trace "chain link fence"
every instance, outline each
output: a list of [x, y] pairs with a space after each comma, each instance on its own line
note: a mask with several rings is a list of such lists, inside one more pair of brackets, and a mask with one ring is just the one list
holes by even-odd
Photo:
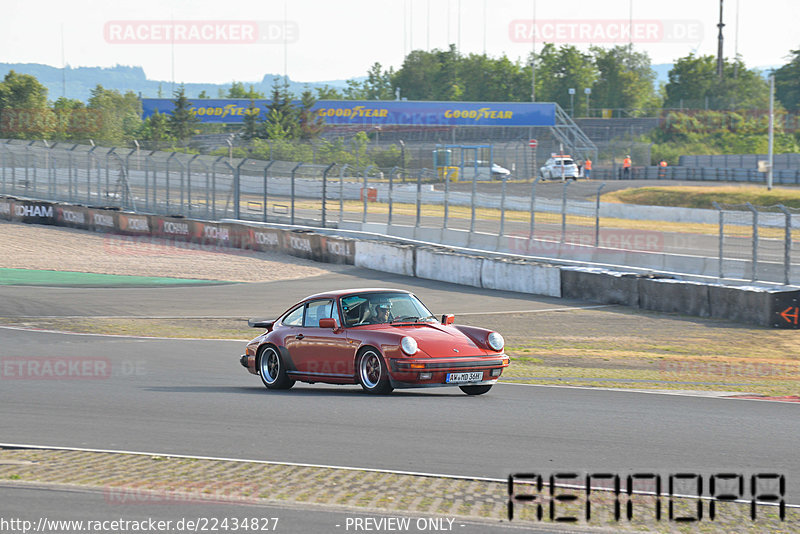
[[666, 216], [663, 223], [645, 207], [633, 214], [636, 207], [605, 205], [599, 200], [606, 183], [598, 181], [557, 182], [485, 176], [459, 177], [459, 168], [422, 169], [387, 168], [261, 160], [61, 144], [48, 146], [40, 142], [0, 142], [0, 194], [130, 210], [136, 212], [214, 220], [229, 218], [280, 224], [360, 230], [458, 246], [611, 265], [783, 284], [800, 284], [800, 259], [793, 245], [794, 231], [800, 224], [800, 211], [778, 206], [768, 207], [716, 205], [716, 222], [712, 212], [704, 223], [684, 223]]

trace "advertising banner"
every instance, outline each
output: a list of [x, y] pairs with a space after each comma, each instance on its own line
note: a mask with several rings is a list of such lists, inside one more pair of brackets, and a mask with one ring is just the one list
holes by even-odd
[[210, 222], [193, 221], [195, 239], [205, 247], [210, 249], [217, 250], [224, 248], [231, 248], [233, 245], [233, 236], [229, 225]]
[[308, 259], [316, 261], [322, 261], [322, 257], [320, 235], [312, 232], [299, 230], [287, 231], [283, 234], [284, 241], [283, 248], [283, 252], [289, 255]]
[[117, 228], [117, 220], [118, 212], [114, 210], [94, 209], [88, 209], [88, 223], [95, 232], [116, 232]]
[[43, 202], [22, 200], [15, 200], [13, 203], [12, 220], [14, 221], [35, 224], [56, 224], [55, 212], [55, 208], [53, 204], [47, 202]]
[[[509, 102], [451, 102], [395, 101], [319, 100], [311, 109], [328, 125], [365, 125], [444, 126], [515, 126], [530, 127], [555, 125], [555, 103]], [[190, 109], [202, 123], [241, 123], [250, 111], [251, 100], [246, 99], [189, 99]], [[151, 117], [156, 111], [163, 114], [171, 114], [175, 106], [172, 99], [143, 98], [143, 118]], [[269, 100], [255, 100], [252, 112], [262, 121], [268, 113]]]
[[12, 215], [14, 211], [13, 205], [13, 201], [9, 199], [5, 198], [0, 198], [0, 219], [8, 220], [12, 220]]
[[151, 219], [153, 226], [150, 231], [157, 236], [170, 240], [189, 241], [193, 238], [191, 223], [189, 220], [178, 218], [158, 217]]
[[118, 218], [119, 232], [128, 235], [137, 235], [150, 234], [151, 230], [150, 220], [152, 216], [144, 215], [136, 215], [128, 213], [119, 213]]
[[84, 207], [80, 206], [60, 205], [56, 205], [56, 216], [59, 225], [75, 228], [88, 229], [91, 227], [90, 220], [88, 216], [88, 210]]
[[259, 251], [278, 251], [282, 250], [282, 238], [284, 231], [279, 229], [257, 227], [253, 227], [242, 225], [236, 225], [238, 228], [237, 232], [240, 240], [239, 242], [241, 247]]
[[355, 241], [351, 239], [336, 237], [320, 235], [322, 259], [325, 263], [344, 264], [354, 265], [355, 256]]

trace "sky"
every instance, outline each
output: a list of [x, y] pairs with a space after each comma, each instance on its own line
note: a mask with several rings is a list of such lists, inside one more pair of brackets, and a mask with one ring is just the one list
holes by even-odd
[[[718, 0], [291, 0], [140, 0], [123, 2], [111, 0], [2, 0], [0, 23], [0, 63], [41, 63], [53, 66], [142, 66], [148, 78], [187, 83], [203, 82], [260, 81], [265, 74], [287, 74], [292, 80], [306, 82], [333, 80], [363, 76], [375, 61], [398, 70], [409, 50], [445, 48], [452, 42], [464, 54], [474, 53], [525, 61], [532, 49], [540, 50], [543, 42], [572, 43], [586, 50], [591, 43], [603, 46], [632, 42], [635, 49], [648, 52], [653, 64], [669, 63], [690, 53], [716, 55], [719, 11]], [[731, 58], [737, 50], [748, 67], [778, 66], [786, 62], [790, 51], [800, 48], [800, 2], [796, 0], [724, 0], [724, 55]]]

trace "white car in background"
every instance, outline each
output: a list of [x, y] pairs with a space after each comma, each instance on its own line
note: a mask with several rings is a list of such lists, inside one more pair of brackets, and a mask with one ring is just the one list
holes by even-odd
[[490, 165], [488, 161], [481, 160], [473, 161], [464, 161], [462, 177], [466, 179], [471, 179], [475, 177], [480, 180], [485, 180], [492, 179], [501, 180], [505, 177], [510, 177], [511, 172], [507, 169], [495, 163]]
[[544, 179], [561, 179], [562, 177], [575, 180], [580, 176], [580, 172], [576, 163], [569, 155], [554, 155], [547, 160], [544, 166], [540, 168], [539, 174]]

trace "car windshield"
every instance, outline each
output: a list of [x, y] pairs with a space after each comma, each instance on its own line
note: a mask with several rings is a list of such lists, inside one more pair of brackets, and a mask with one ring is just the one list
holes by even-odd
[[557, 160], [555, 161], [555, 165], [573, 165], [574, 163], [575, 162], [571, 159], [565, 159], [561, 160]]
[[341, 302], [344, 324], [349, 327], [371, 324], [437, 321], [431, 313], [414, 295], [406, 293], [386, 292], [376, 292], [350, 295], [341, 298]]

